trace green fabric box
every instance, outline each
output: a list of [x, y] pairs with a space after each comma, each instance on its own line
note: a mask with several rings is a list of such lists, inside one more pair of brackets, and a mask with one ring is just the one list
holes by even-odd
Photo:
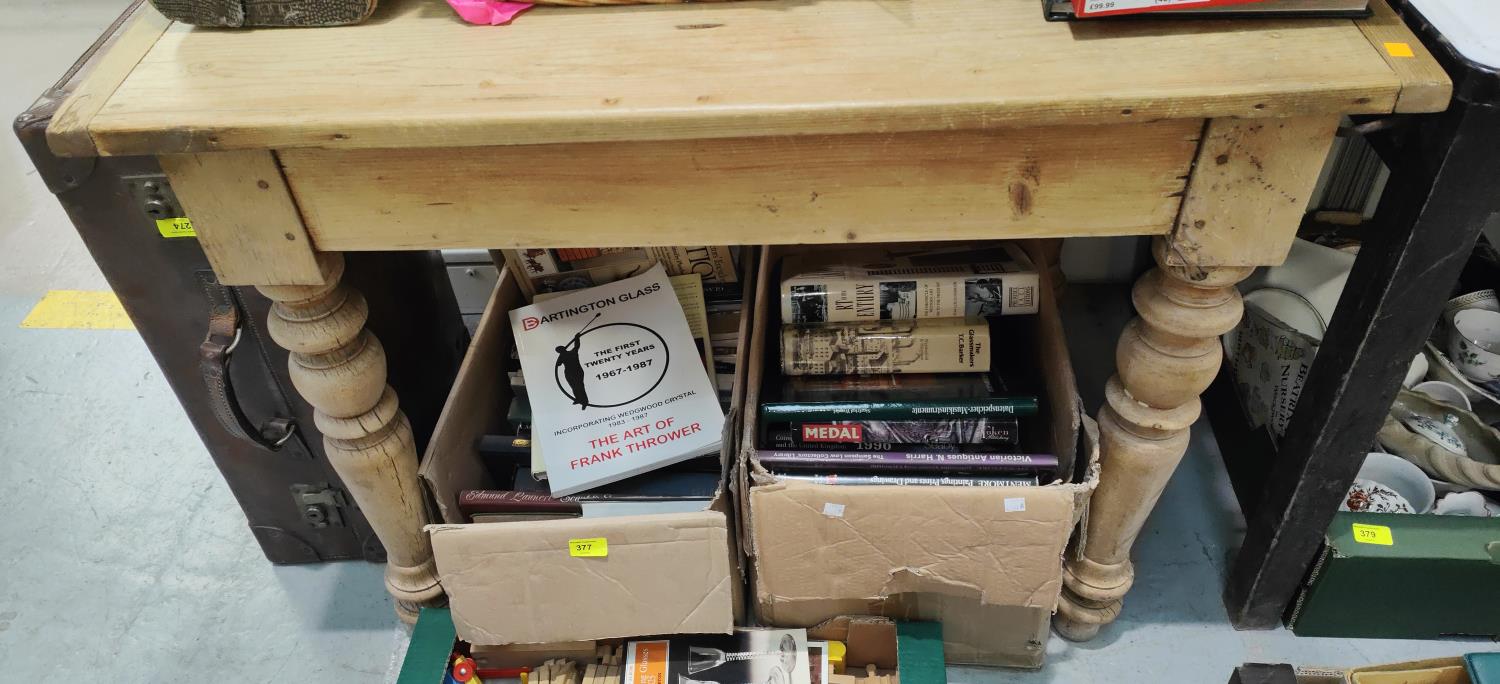
[[1288, 617], [1288, 626], [1299, 636], [1378, 638], [1443, 638], [1455, 636], [1500, 637], [1500, 519], [1447, 516], [1339, 512], [1325, 537], [1325, 543]]
[[441, 684], [445, 679], [456, 638], [454, 626], [449, 608], [424, 608], [420, 612], [396, 684]]

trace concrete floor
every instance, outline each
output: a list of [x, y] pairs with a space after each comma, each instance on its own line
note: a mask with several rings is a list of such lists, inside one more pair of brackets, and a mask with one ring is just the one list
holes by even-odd
[[[406, 642], [381, 585], [381, 567], [360, 562], [277, 568], [265, 562], [229, 492], [138, 337], [130, 331], [30, 330], [17, 325], [49, 289], [107, 289], [66, 219], [11, 136], [0, 143], [0, 458], [0, 683], [61, 679], [59, 672], [100, 682], [227, 681], [392, 681]], [[1014, 682], [1225, 682], [1233, 666], [1246, 660], [1342, 665], [1457, 654], [1482, 647], [1463, 643], [1299, 639], [1284, 631], [1237, 633], [1226, 625], [1219, 594], [1228, 552], [1237, 544], [1242, 525], [1210, 433], [1200, 424], [1188, 455], [1139, 540], [1136, 584], [1121, 620], [1088, 645], [1051, 640], [1048, 667], [1035, 673], [953, 669], [950, 681], [971, 684]], [[0, 114], [16, 115], [53, 82], [122, 8], [124, 0], [11, 0], [0, 5]], [[1069, 330], [1085, 389], [1101, 386], [1127, 302], [1119, 295], [1076, 298]]]

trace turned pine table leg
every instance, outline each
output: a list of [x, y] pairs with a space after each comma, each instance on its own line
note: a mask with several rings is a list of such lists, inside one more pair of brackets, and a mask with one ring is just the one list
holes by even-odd
[[1223, 357], [1218, 337], [1236, 326], [1244, 309], [1235, 284], [1252, 272], [1248, 267], [1188, 268], [1168, 266], [1157, 251], [1159, 267], [1145, 274], [1134, 286], [1133, 301], [1139, 316], [1125, 328], [1116, 351], [1118, 373], [1106, 386], [1106, 405], [1100, 410], [1101, 452], [1101, 483], [1092, 499], [1082, 554], [1071, 554], [1065, 565], [1065, 587], [1055, 626], [1068, 639], [1087, 640], [1119, 615], [1122, 600], [1134, 580], [1130, 552], [1136, 538], [1188, 446], [1189, 429], [1200, 413], [1199, 394], [1211, 384]]
[[316, 251], [274, 152], [265, 149], [161, 156], [160, 162], [197, 231], [199, 243], [223, 285], [253, 285], [275, 303], [266, 327], [276, 343], [290, 351], [290, 376], [298, 392], [313, 407], [328, 458], [387, 551], [386, 586], [397, 602], [398, 616], [414, 623], [419, 606], [440, 602], [444, 595], [436, 577], [431, 548], [423, 529], [427, 516], [417, 474], [418, 457], [411, 428], [386, 380], [386, 356], [378, 340], [364, 328], [369, 310], [362, 294], [341, 282], [344, 268], [343, 254]]
[[1199, 396], [1215, 378], [1223, 358], [1219, 336], [1231, 330], [1241, 319], [1244, 305], [1235, 286], [1259, 265], [1280, 263], [1285, 258], [1337, 128], [1337, 119], [1328, 116], [1257, 120], [1216, 119], [1207, 122], [1174, 232], [1153, 242], [1153, 253], [1158, 266], [1138, 280], [1132, 294], [1138, 317], [1125, 327], [1116, 351], [1117, 375], [1109, 380], [1099, 418], [1101, 437], [1101, 480], [1091, 500], [1080, 548], [1070, 549], [1064, 568], [1064, 588], [1054, 624], [1060, 635], [1073, 640], [1089, 640], [1117, 617], [1135, 575], [1129, 552], [1187, 447], [1190, 427], [1201, 411]]
[[392, 388], [386, 384], [386, 355], [377, 338], [364, 328], [369, 308], [362, 294], [340, 281], [345, 261], [340, 253], [320, 253], [317, 258], [326, 280], [323, 286], [258, 286], [259, 291], [275, 302], [267, 326], [274, 341], [290, 351], [290, 374], [297, 391], [316, 409], [315, 420], [323, 435], [326, 455], [387, 550], [386, 587], [397, 602], [397, 613], [405, 622], [415, 621], [419, 607], [440, 601], [444, 594], [437, 580], [429, 541], [423, 531], [426, 514], [417, 474], [418, 457], [411, 428]]

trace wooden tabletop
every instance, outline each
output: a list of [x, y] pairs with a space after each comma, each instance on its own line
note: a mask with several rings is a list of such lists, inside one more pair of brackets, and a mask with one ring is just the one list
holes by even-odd
[[[55, 119], [49, 137], [59, 154], [155, 154], [240, 149], [423, 147], [990, 128], [1015, 125], [1149, 121], [1154, 119], [1442, 110], [1449, 85], [1436, 64], [1384, 5], [1375, 20], [1044, 22], [1039, 0], [785, 0], [592, 8], [534, 8], [504, 28], [464, 25], [441, 0], [386, 0], [371, 21], [359, 26], [315, 29], [209, 30], [168, 23], [146, 6]], [[1397, 59], [1380, 48], [1390, 41], [1410, 43], [1415, 56]]]

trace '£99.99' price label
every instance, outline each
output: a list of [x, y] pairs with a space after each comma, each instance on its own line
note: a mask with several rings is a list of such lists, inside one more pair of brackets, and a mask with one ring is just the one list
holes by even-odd
[[[1075, 0], [1074, 9], [1079, 16], [1084, 16], [1145, 11], [1156, 9], [1166, 9], [1184, 6], [1207, 6], [1219, 4], [1231, 4], [1223, 0]], [[1257, 0], [1237, 0], [1242, 2]]]

